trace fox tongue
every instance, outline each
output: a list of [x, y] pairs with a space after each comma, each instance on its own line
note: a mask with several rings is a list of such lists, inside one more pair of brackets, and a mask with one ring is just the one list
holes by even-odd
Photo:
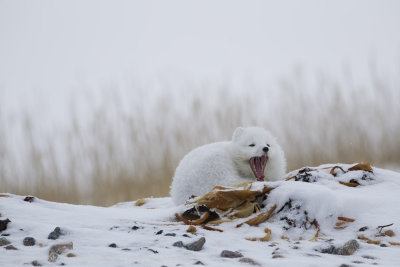
[[254, 159], [255, 173], [255, 174], [257, 178], [257, 180], [261, 181], [265, 178], [264, 174], [263, 165], [262, 167], [261, 157], [257, 157]]

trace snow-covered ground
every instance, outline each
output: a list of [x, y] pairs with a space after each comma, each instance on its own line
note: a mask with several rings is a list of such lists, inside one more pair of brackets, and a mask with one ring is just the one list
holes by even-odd
[[[0, 266], [20, 266], [26, 264], [40, 264], [44, 266], [53, 266], [63, 264], [67, 266], [189, 266], [199, 264], [210, 266], [250, 266], [256, 264], [263, 266], [382, 266], [400, 266], [400, 260], [400, 230], [400, 173], [374, 168], [372, 173], [359, 170], [347, 171], [351, 165], [339, 164], [343, 170], [336, 168], [333, 175], [329, 173], [334, 165], [326, 165], [290, 173], [288, 177], [297, 176], [287, 181], [255, 183], [254, 189], [264, 186], [275, 187], [264, 202], [266, 209], [273, 204], [278, 205], [275, 214], [267, 221], [256, 226], [244, 225], [239, 228], [235, 227], [249, 218], [236, 219], [214, 226], [224, 232], [206, 230], [198, 226], [195, 233], [186, 232], [189, 226], [176, 220], [175, 213], [182, 214], [188, 207], [183, 205], [175, 207], [170, 198], [147, 198], [142, 206], [137, 206], [135, 201], [122, 203], [106, 208], [93, 206], [73, 205], [50, 202], [34, 198], [32, 202], [24, 201], [25, 197], [11, 194], [0, 194], [0, 230], [6, 219], [10, 220], [6, 229], [0, 232], [3, 243], [6, 239], [11, 243], [0, 246]], [[347, 256], [321, 253], [321, 249], [331, 246], [339, 247], [351, 239], [356, 239], [360, 247], [351, 255]], [[316, 233], [315, 227], [289, 227], [282, 214], [296, 222], [302, 220], [301, 213], [296, 210], [307, 211], [310, 220], [314, 218], [318, 221], [320, 232], [316, 240], [310, 241]], [[186, 245], [196, 241], [203, 237], [207, 240], [201, 250], [194, 251], [172, 245], [180, 240]], [[54, 249], [53, 245], [69, 243], [73, 242], [73, 248], [66, 247], [54, 262], [49, 261], [49, 251]], [[239, 251], [244, 256], [236, 258], [221, 257], [222, 250]], [[271, 230], [271, 240], [267, 242], [246, 240], [265, 236], [265, 227]], [[48, 234], [59, 226], [62, 234], [55, 240], [48, 239]], [[23, 241], [27, 237], [33, 237], [36, 241], [34, 246], [24, 246]], [[339, 216], [354, 219], [353, 223], [338, 219]], [[358, 187], [349, 187], [342, 183], [359, 183]], [[380, 244], [368, 244], [367, 240], [380, 241]], [[289, 200], [293, 204], [285, 208]], [[382, 229], [376, 228], [394, 223]], [[394, 235], [390, 236], [388, 230], [392, 230]]]

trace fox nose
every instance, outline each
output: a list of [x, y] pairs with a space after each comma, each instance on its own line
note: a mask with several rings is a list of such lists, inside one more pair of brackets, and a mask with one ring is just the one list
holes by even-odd
[[264, 147], [263, 150], [264, 152], [268, 152], [269, 150], [269, 148], [268, 147]]

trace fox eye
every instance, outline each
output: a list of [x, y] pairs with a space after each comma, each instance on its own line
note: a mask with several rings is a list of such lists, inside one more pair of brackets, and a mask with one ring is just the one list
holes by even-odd
[[249, 147], [254, 147], [256, 145], [254, 144], [250, 144]]

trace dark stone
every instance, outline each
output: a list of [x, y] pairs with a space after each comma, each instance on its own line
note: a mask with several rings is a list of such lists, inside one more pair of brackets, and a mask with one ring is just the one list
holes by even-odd
[[0, 220], [0, 232], [5, 230], [7, 229], [7, 225], [10, 221], [11, 222], [8, 218], [4, 220]]
[[380, 244], [380, 247], [388, 247], [388, 245], [384, 244]]
[[337, 250], [336, 254], [341, 255], [350, 255], [354, 254], [355, 251], [360, 247], [358, 241], [353, 239], [348, 241], [341, 247]]
[[127, 248], [125, 248], [121, 250], [125, 251], [131, 251], [131, 249]]
[[174, 243], [173, 242], [173, 246], [178, 247], [184, 247], [184, 243], [182, 241], [178, 241]]
[[173, 237], [177, 235], [174, 233], [167, 233], [163, 236], [173, 236]]
[[8, 233], [5, 233], [1, 234], [1, 236], [10, 236], [10, 234]]
[[154, 253], [154, 254], [158, 254], [158, 251], [154, 250], [150, 248], [148, 248], [148, 251], [150, 251]]
[[377, 258], [372, 256], [366, 255], [361, 256], [366, 259], [376, 260], [375, 259]]
[[280, 258], [284, 258], [284, 256], [280, 254], [276, 254], [272, 256], [273, 259]]
[[17, 248], [12, 245], [9, 245], [4, 248], [7, 250], [19, 250]]
[[34, 201], [35, 197], [31, 196], [26, 196], [24, 199], [24, 201], [32, 203]]
[[203, 237], [202, 237], [196, 241], [193, 242], [186, 245], [185, 246], [186, 249], [193, 251], [200, 251], [204, 245], [206, 241], [207, 240]]
[[36, 242], [36, 240], [32, 237], [25, 237], [23, 241], [23, 245], [26, 246], [34, 246]]
[[56, 227], [50, 234], [49, 232], [48, 239], [50, 239], [55, 240], [59, 238], [60, 236], [61, 235], [62, 235], [60, 227]]
[[184, 234], [181, 236], [191, 238], [188, 234]]
[[118, 246], [114, 243], [112, 243], [108, 245], [110, 246], [108, 247], [116, 248]]
[[319, 252], [329, 254], [336, 254], [337, 250], [335, 247], [336, 246], [330, 245], [319, 249]]
[[133, 230], [137, 230], [141, 227], [136, 226], [132, 226], [131, 229]]
[[30, 263], [34, 266], [43, 266], [36, 260], [35, 260]]
[[361, 232], [367, 230], [369, 228], [366, 226], [362, 227], [357, 231], [359, 231]]
[[223, 250], [220, 255], [221, 257], [232, 258], [239, 258], [244, 256], [240, 253], [241, 252], [236, 251]]
[[163, 233], [163, 230], [159, 230], [156, 234], [157, 235], [159, 235]]
[[343, 264], [338, 267], [351, 267], [351, 266], [347, 264]]
[[193, 264], [196, 265], [206, 265], [204, 263], [200, 261], [197, 261]]
[[245, 258], [247, 257], [239, 259], [239, 262], [246, 263], [257, 266], [261, 266], [262, 265], [250, 258]]
[[3, 246], [11, 244], [10, 243], [5, 237], [1, 237], [3, 238], [0, 238], [0, 246]]
[[320, 255], [308, 253], [304, 255], [307, 255], [305, 256], [314, 257], [322, 257]]

